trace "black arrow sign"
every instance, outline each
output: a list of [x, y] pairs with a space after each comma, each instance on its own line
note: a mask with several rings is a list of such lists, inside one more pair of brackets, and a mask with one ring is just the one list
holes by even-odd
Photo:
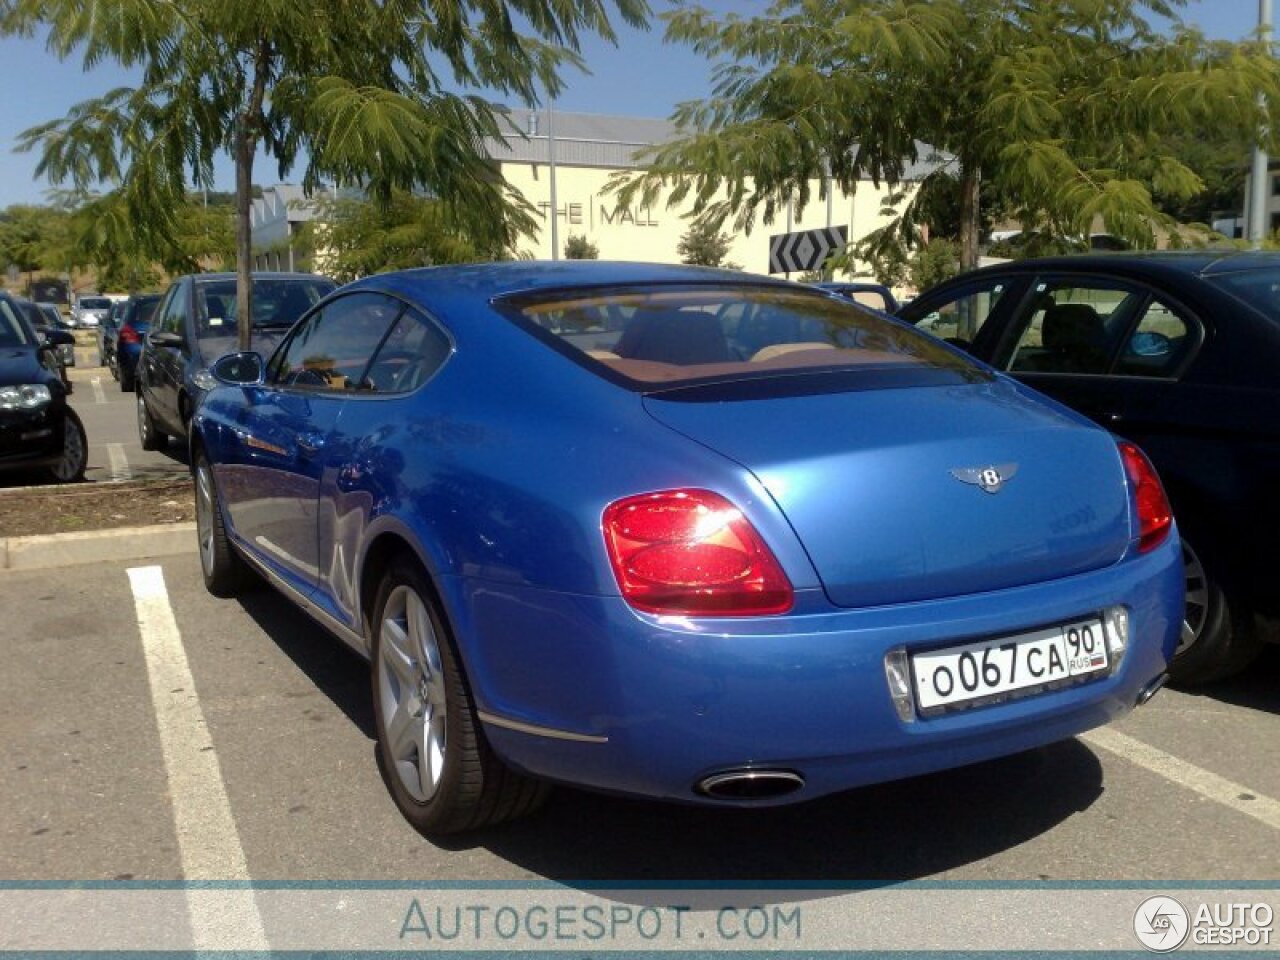
[[770, 236], [769, 273], [815, 270], [820, 267], [832, 253], [845, 247], [848, 242], [848, 227], [838, 226]]

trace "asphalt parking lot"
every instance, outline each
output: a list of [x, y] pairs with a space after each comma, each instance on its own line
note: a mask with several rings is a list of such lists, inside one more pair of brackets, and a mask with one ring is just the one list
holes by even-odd
[[205, 593], [194, 552], [161, 560], [0, 574], [0, 609], [16, 613], [0, 621], [6, 668], [0, 675], [0, 875], [11, 880], [96, 879], [408, 880], [705, 881], [1070, 880], [1275, 880], [1280, 874], [1280, 647], [1239, 680], [1195, 694], [1167, 690], [1125, 720], [1103, 731], [1001, 761], [857, 791], [795, 807], [758, 812], [673, 806], [560, 790], [535, 818], [443, 844], [426, 841], [403, 822], [379, 781], [365, 664], [266, 587], [229, 602]]

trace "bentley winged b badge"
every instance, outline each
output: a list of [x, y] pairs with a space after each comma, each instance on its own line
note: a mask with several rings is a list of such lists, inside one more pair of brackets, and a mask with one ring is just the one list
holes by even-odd
[[1010, 480], [1017, 474], [1019, 466], [1016, 462], [981, 467], [959, 468], [953, 468], [950, 472], [952, 476], [963, 482], [977, 486], [988, 494], [998, 493], [1006, 482]]

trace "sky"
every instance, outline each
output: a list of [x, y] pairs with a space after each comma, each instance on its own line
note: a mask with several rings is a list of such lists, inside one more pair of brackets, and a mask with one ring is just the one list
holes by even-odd
[[[566, 89], [556, 102], [557, 109], [589, 113], [668, 118], [678, 102], [700, 99], [709, 92], [711, 65], [686, 47], [664, 44], [660, 22], [646, 32], [619, 25], [617, 47], [595, 38], [587, 41], [583, 52], [590, 74], [566, 73]], [[43, 203], [50, 185], [35, 176], [36, 156], [13, 151], [17, 135], [29, 127], [64, 116], [72, 105], [133, 81], [130, 75], [109, 63], [85, 72], [77, 59], [60, 62], [45, 49], [43, 38], [0, 38], [0, 198], [0, 208], [16, 203]], [[1243, 39], [1257, 27], [1258, 0], [1189, 0], [1181, 16], [1213, 38]], [[703, 5], [714, 10], [750, 14], [764, 9], [765, 0], [703, 0]], [[267, 185], [282, 181], [274, 163], [261, 157], [255, 169], [255, 182]], [[225, 159], [217, 167], [217, 189], [232, 190], [234, 181], [230, 161]], [[655, 12], [668, 9], [668, 0], [649, 0]]]

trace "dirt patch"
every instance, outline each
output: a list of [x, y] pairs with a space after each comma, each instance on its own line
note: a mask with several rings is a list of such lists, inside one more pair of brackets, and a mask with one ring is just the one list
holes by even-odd
[[0, 537], [21, 536], [184, 522], [194, 520], [194, 503], [191, 479], [183, 477], [174, 479], [111, 483], [89, 483], [8, 490], [0, 489]]

